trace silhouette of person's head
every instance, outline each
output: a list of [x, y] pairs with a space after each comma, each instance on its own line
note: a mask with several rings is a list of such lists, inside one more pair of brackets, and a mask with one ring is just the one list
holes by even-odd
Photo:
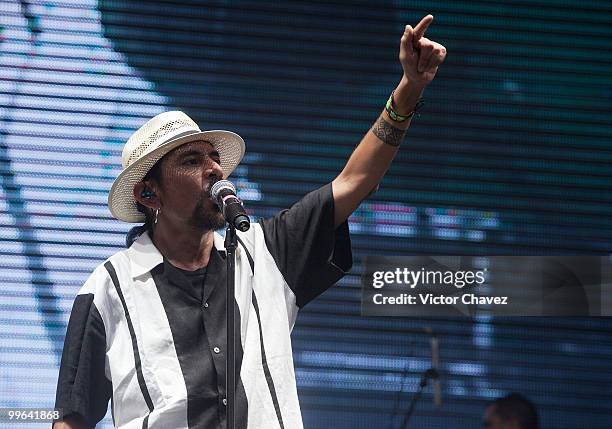
[[539, 429], [539, 422], [537, 410], [532, 402], [522, 395], [518, 393], [511, 393], [509, 395], [496, 399], [487, 406], [483, 419], [483, 425], [484, 429]]

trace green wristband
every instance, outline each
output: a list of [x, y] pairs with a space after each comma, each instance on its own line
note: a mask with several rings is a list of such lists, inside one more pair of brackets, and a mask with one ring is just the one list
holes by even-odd
[[392, 120], [396, 122], [403, 122], [412, 117], [417, 111], [424, 103], [423, 98], [419, 99], [416, 105], [414, 110], [407, 115], [401, 115], [397, 113], [394, 109], [395, 109], [393, 97], [394, 92], [393, 90], [385, 106], [385, 109]]

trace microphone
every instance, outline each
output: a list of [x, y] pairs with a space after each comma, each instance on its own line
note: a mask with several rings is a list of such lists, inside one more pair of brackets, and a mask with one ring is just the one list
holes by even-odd
[[250, 228], [250, 220], [240, 200], [236, 195], [236, 188], [229, 180], [218, 180], [211, 188], [211, 197], [220, 209], [226, 221], [240, 231], [245, 232]]
[[434, 402], [435, 406], [439, 408], [442, 402], [441, 395], [440, 376], [438, 368], [439, 364], [439, 349], [438, 338], [432, 335], [430, 339], [431, 351], [431, 363], [432, 375], [431, 375], [434, 393]]

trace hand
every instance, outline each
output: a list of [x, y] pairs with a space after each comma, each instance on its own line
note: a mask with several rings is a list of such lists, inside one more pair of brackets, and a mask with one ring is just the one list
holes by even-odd
[[444, 60], [446, 56], [446, 48], [440, 44], [423, 37], [425, 32], [433, 20], [433, 15], [427, 15], [418, 23], [414, 29], [409, 25], [405, 26], [405, 31], [401, 39], [399, 57], [404, 73], [404, 77], [412, 84], [423, 88], [431, 82], [435, 76], [439, 66]]

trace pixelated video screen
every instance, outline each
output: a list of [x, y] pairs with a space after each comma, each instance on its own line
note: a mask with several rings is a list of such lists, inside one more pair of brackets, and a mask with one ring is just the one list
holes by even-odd
[[[510, 392], [522, 392], [538, 406], [544, 428], [609, 428], [612, 423], [612, 321], [607, 318], [504, 318], [422, 319], [360, 316], [360, 277], [362, 256], [415, 254], [486, 255], [609, 254], [612, 243], [612, 3], [596, 1], [327, 1], [311, 2], [287, 1], [1, 0], [0, 15], [0, 407], [53, 407], [63, 337], [74, 297], [91, 270], [124, 246], [125, 234], [132, 225], [112, 219], [106, 205], [108, 190], [121, 168], [121, 148], [131, 133], [156, 113], [177, 109], [185, 111], [204, 129], [226, 129], [239, 133], [246, 140], [247, 154], [232, 178], [253, 219], [269, 216], [334, 178], [379, 113], [401, 76], [397, 47], [404, 27], [430, 12], [436, 17], [426, 36], [445, 45], [449, 55], [425, 95], [425, 104], [414, 121], [394, 163], [379, 188], [350, 218], [355, 263], [351, 274], [302, 310], [292, 335], [297, 382], [305, 428], [398, 428], [423, 372], [430, 366], [429, 327], [439, 338], [443, 401], [441, 409], [433, 407], [431, 387], [426, 388], [411, 419], [411, 428], [479, 428], [486, 402]], [[97, 427], [112, 427], [110, 413]]]

